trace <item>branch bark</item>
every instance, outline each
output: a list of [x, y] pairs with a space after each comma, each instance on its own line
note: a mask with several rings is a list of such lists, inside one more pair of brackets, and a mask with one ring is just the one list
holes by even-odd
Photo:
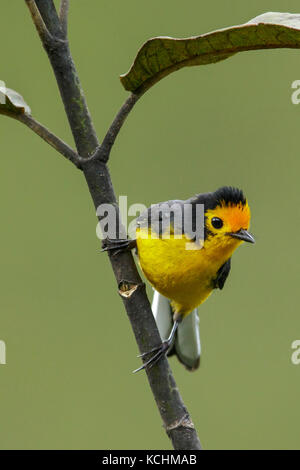
[[91, 158], [98, 159], [104, 162], [108, 161], [112, 147], [125, 120], [132, 109], [136, 103], [143, 93], [132, 93], [120, 109], [107, 132], [101, 146], [98, 147], [95, 153]]
[[68, 23], [69, 2], [69, 1], [70, 0], [61, 0], [60, 8], [59, 17], [64, 38], [66, 38], [67, 37]]
[[83, 158], [78, 155], [71, 147], [55, 135], [44, 126], [26, 113], [22, 114], [11, 116], [23, 123], [40, 137], [44, 140], [56, 150], [70, 161], [78, 168], [80, 169], [83, 161]]
[[[119, 217], [118, 208], [108, 168], [106, 164], [111, 148], [126, 117], [138, 99], [141, 95], [131, 95], [121, 109], [107, 133], [100, 147], [88, 109], [67, 40], [61, 40], [63, 34], [59, 18], [52, 0], [36, 0], [37, 7], [50, 35], [41, 34], [41, 28], [37, 25], [34, 14], [32, 16], [52, 66], [69, 121], [79, 155], [86, 158], [82, 163], [82, 167], [95, 208], [104, 203], [109, 203], [115, 205]], [[131, 253], [123, 252], [115, 256], [109, 255], [118, 286], [118, 290], [125, 307], [141, 353], [148, 351], [161, 343], [160, 337], [145, 290], [145, 286], [139, 275]], [[167, 360], [163, 358], [152, 368], [146, 371], [151, 388], [164, 424], [165, 429], [172, 442], [175, 449], [194, 450], [201, 449], [200, 442], [189, 415], [180, 395]], [[32, 7], [32, 0], [25, 0], [29, 7]]]
[[78, 169], [82, 169], [82, 163], [86, 161], [80, 156], [66, 143], [54, 134], [47, 128], [40, 123], [27, 113], [21, 113], [17, 114], [8, 110], [4, 110], [2, 109], [0, 113], [1, 115], [5, 115], [12, 118], [24, 124], [45, 141], [51, 146], [58, 152], [74, 164]]

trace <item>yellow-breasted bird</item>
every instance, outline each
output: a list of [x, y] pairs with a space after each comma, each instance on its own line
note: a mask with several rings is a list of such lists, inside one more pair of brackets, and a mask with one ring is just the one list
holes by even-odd
[[[163, 355], [169, 353], [175, 343], [173, 350], [188, 369], [192, 370], [198, 367], [200, 356], [200, 341], [197, 323], [197, 307], [217, 288], [222, 289], [228, 276], [231, 265], [231, 257], [235, 249], [244, 241], [254, 243], [254, 238], [248, 231], [250, 223], [250, 211], [248, 203], [241, 190], [233, 187], [223, 187], [214, 192], [199, 194], [185, 201], [174, 200], [153, 205], [137, 218], [136, 240], [114, 240], [107, 244], [105, 249], [114, 250], [126, 249], [136, 247], [142, 271], [155, 290], [153, 308], [162, 338], [169, 332], [167, 339], [157, 348], [142, 355], [144, 359], [151, 356], [137, 371], [152, 365]], [[197, 238], [196, 219], [200, 215], [196, 207], [204, 207], [202, 230], [203, 236]], [[169, 331], [171, 311], [173, 315], [173, 325]], [[190, 208], [186, 216], [185, 207]]]

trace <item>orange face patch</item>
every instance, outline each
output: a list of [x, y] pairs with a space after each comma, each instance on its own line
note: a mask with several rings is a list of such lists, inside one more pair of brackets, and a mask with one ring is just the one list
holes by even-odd
[[223, 221], [224, 225], [228, 231], [236, 232], [241, 229], [248, 230], [250, 223], [250, 209], [247, 202], [245, 205], [240, 204], [236, 205], [227, 205], [217, 206], [215, 209], [207, 211], [207, 216], [216, 217], [220, 217]]

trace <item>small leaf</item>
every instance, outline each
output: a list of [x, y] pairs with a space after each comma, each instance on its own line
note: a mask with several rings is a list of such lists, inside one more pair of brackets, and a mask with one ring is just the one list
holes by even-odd
[[173, 72], [187, 66], [211, 64], [223, 60], [239, 52], [251, 50], [283, 48], [300, 48], [300, 14], [269, 12], [256, 17], [245, 24], [222, 29], [195, 37], [180, 39], [165, 37], [158, 37], [148, 40], [140, 49], [129, 71], [120, 77], [121, 82], [127, 91], [145, 91], [164, 77]]
[[15, 91], [6, 87], [3, 82], [0, 81], [0, 114], [31, 114], [30, 108], [21, 95]]

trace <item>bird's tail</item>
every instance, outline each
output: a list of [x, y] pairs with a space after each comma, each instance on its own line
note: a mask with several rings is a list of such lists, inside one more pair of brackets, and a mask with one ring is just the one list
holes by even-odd
[[[201, 347], [199, 325], [199, 319], [197, 309], [194, 309], [189, 315], [185, 317], [179, 325], [176, 334], [174, 345], [169, 354], [170, 355], [175, 354], [179, 360], [188, 370], [192, 371], [198, 368], [200, 363]], [[152, 309], [162, 340], [165, 340], [169, 335], [171, 331], [173, 323], [173, 314], [169, 299], [163, 296], [155, 290], [154, 291]]]

